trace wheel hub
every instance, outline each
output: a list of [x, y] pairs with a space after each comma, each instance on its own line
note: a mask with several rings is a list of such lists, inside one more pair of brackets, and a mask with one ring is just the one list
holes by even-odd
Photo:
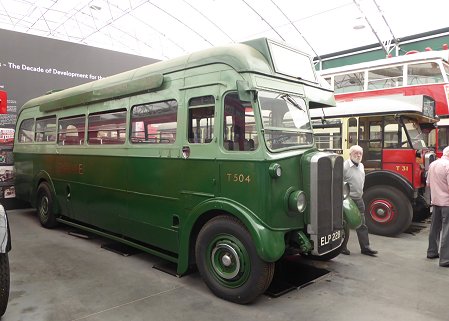
[[231, 265], [232, 261], [231, 257], [227, 254], [222, 257], [222, 262], [224, 266], [229, 267]]
[[236, 250], [230, 245], [226, 243], [217, 243], [211, 253], [211, 258], [212, 266], [215, 272], [221, 277], [225, 279], [230, 280], [236, 277], [240, 271], [241, 264], [240, 262], [240, 258]]
[[40, 207], [39, 214], [40, 212], [41, 217], [46, 217], [48, 212], [48, 206], [49, 202], [48, 197], [44, 196], [43, 198], [42, 196]]
[[383, 199], [378, 199], [371, 202], [369, 208], [369, 212], [373, 220], [378, 223], [387, 223], [391, 221], [392, 221], [396, 214], [396, 210], [393, 204], [387, 200]]

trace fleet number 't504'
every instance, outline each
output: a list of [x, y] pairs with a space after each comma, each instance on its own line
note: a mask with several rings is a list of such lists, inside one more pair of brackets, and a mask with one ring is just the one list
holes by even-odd
[[228, 182], [245, 183], [249, 183], [251, 182], [251, 178], [250, 175], [247, 175], [235, 173], [227, 173], [227, 180]]

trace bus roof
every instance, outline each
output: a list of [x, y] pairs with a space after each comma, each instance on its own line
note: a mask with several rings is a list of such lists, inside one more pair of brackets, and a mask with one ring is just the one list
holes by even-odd
[[390, 96], [378, 97], [373, 97], [357, 99], [350, 101], [337, 102], [337, 106], [310, 110], [310, 115], [312, 119], [324, 118], [349, 117], [383, 114], [396, 114], [417, 113], [430, 118], [434, 118], [433, 122], [439, 121], [426, 108], [425, 101], [429, 98], [424, 95], [402, 96], [404, 95], [388, 95]]
[[[178, 71], [196, 67], [219, 63], [228, 65], [238, 72], [252, 72], [271, 75], [275, 74], [275, 68], [271, 58], [269, 46], [277, 43], [266, 38], [260, 38], [243, 43], [233, 44], [207, 49], [169, 60], [155, 63], [74, 87], [59, 91], [54, 91], [48, 94], [33, 99], [24, 104], [22, 110], [35, 106], [40, 106], [41, 111], [47, 111], [61, 109], [117, 97], [121, 97], [158, 88], [162, 85], [165, 75]], [[300, 80], [292, 77], [276, 74], [279, 77]], [[304, 54], [297, 50], [296, 52]]]
[[325, 77], [330, 75], [343, 73], [351, 71], [364, 70], [364, 69], [394, 65], [403, 63], [407, 63], [420, 61], [440, 59], [449, 62], [449, 50], [441, 50], [437, 51], [431, 51], [419, 52], [411, 54], [377, 60], [332, 68], [322, 70], [317, 72], [323, 77]]

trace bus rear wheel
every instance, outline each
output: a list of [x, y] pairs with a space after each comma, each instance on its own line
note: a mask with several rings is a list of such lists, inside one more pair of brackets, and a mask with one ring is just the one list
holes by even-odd
[[211, 291], [217, 296], [226, 300], [241, 304], [246, 304], [252, 302], [267, 289], [272, 280], [274, 272], [275, 264], [263, 261], [258, 255], [250, 234], [243, 224], [238, 219], [228, 216], [222, 215], [214, 218], [205, 224], [198, 235], [195, 247], [196, 261], [198, 269], [204, 281]]
[[405, 231], [410, 225], [412, 221], [413, 213], [411, 204], [407, 197], [399, 189], [389, 186], [383, 185], [371, 186], [366, 192], [365, 190], [363, 197], [366, 208], [365, 212], [366, 224], [370, 233], [386, 236], [395, 236]]
[[48, 228], [52, 228], [57, 226], [56, 215], [53, 208], [54, 203], [53, 202], [53, 195], [48, 184], [49, 183], [44, 182], [39, 185], [37, 193], [37, 207], [38, 217], [40, 222], [43, 227]]

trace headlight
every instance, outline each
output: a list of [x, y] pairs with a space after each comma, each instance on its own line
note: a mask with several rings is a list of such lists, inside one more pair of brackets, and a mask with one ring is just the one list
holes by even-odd
[[288, 204], [289, 210], [294, 211], [302, 212], [305, 210], [307, 203], [305, 194], [301, 191], [296, 191], [291, 193], [288, 200]]
[[280, 164], [276, 163], [274, 163], [269, 166], [269, 172], [271, 177], [276, 178], [280, 177], [282, 174], [282, 170]]
[[345, 198], [349, 197], [350, 191], [350, 187], [348, 182], [344, 182], [343, 187], [343, 199], [347, 199]]

